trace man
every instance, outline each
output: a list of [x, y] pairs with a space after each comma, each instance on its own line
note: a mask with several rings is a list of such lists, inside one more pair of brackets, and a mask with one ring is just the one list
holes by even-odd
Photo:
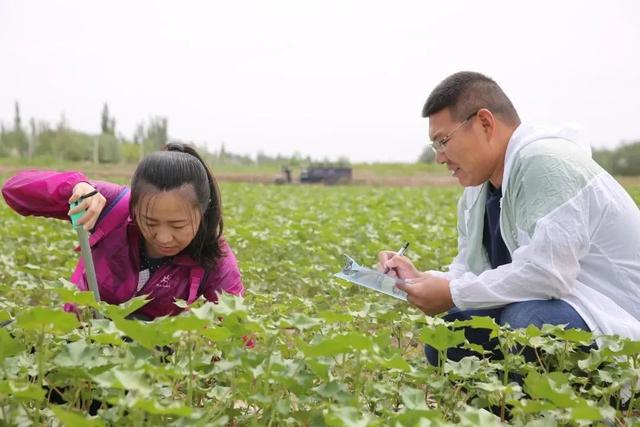
[[[388, 251], [379, 253], [379, 268], [408, 281], [406, 285], [396, 285], [408, 294], [408, 301], [430, 316], [448, 311], [445, 320], [466, 319], [473, 315], [489, 315], [499, 323], [520, 329], [529, 325], [560, 324], [591, 331], [595, 334], [615, 334], [640, 340], [640, 211], [628, 194], [610, 175], [591, 159], [591, 150], [572, 129], [551, 130], [522, 124], [514, 106], [494, 80], [476, 72], [459, 72], [448, 77], [435, 88], [426, 101], [422, 115], [429, 118], [429, 136], [438, 162], [445, 165], [465, 188], [458, 205], [458, 254], [446, 272], [419, 272], [407, 258]], [[467, 337], [479, 343], [486, 338], [467, 330]], [[427, 357], [432, 364], [437, 361], [436, 353], [427, 348]], [[454, 349], [447, 357], [458, 359], [466, 354]]]

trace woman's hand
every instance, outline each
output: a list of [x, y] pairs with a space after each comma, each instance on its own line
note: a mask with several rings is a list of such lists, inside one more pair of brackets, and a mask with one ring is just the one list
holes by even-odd
[[103, 209], [106, 204], [106, 198], [102, 195], [92, 186], [86, 182], [80, 182], [74, 186], [72, 195], [69, 200], [69, 204], [78, 200], [80, 204], [69, 210], [68, 214], [71, 215], [82, 211], [86, 211], [77, 222], [80, 225], [87, 231], [92, 230]]

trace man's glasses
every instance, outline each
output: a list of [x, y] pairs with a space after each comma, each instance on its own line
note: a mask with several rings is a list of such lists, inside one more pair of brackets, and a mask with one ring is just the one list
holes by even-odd
[[451, 132], [441, 139], [436, 141], [431, 141], [430, 147], [437, 153], [442, 153], [446, 150], [446, 146], [456, 131], [459, 129], [475, 116], [476, 116], [479, 110], [477, 110], [464, 119], [459, 125], [454, 128]]

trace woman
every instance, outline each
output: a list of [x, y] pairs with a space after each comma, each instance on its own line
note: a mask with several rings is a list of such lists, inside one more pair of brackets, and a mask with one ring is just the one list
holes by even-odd
[[[150, 319], [160, 316], [178, 314], [182, 309], [175, 305], [176, 298], [190, 303], [202, 295], [210, 301], [217, 302], [217, 294], [222, 291], [241, 296], [244, 292], [235, 256], [222, 237], [223, 225], [220, 194], [215, 179], [202, 159], [193, 148], [177, 143], [170, 143], [161, 151], [150, 154], [141, 161], [132, 178], [130, 192], [127, 187], [101, 181], [91, 182], [80, 172], [27, 171], [19, 173], [7, 181], [2, 190], [5, 200], [19, 214], [68, 219], [68, 215], [87, 210], [78, 223], [91, 232], [90, 242], [101, 299], [111, 304], [119, 304], [139, 295], [147, 295], [150, 301], [134, 313], [134, 317]], [[82, 290], [88, 290], [83, 263], [80, 262], [71, 280]], [[77, 206], [69, 211], [69, 203], [80, 201]]]

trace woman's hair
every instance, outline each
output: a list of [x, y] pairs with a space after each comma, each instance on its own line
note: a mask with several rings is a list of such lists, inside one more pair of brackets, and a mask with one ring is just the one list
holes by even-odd
[[196, 201], [201, 213], [201, 220], [197, 231], [193, 239], [185, 250], [195, 261], [206, 269], [211, 269], [223, 255], [220, 240], [223, 229], [222, 208], [220, 194], [216, 180], [202, 158], [193, 147], [181, 143], [171, 142], [165, 146], [163, 151], [158, 151], [150, 154], [143, 159], [137, 167], [132, 178], [131, 185], [130, 212], [135, 221], [136, 209], [142, 197], [148, 194], [178, 189], [185, 185], [191, 185], [195, 193]]

